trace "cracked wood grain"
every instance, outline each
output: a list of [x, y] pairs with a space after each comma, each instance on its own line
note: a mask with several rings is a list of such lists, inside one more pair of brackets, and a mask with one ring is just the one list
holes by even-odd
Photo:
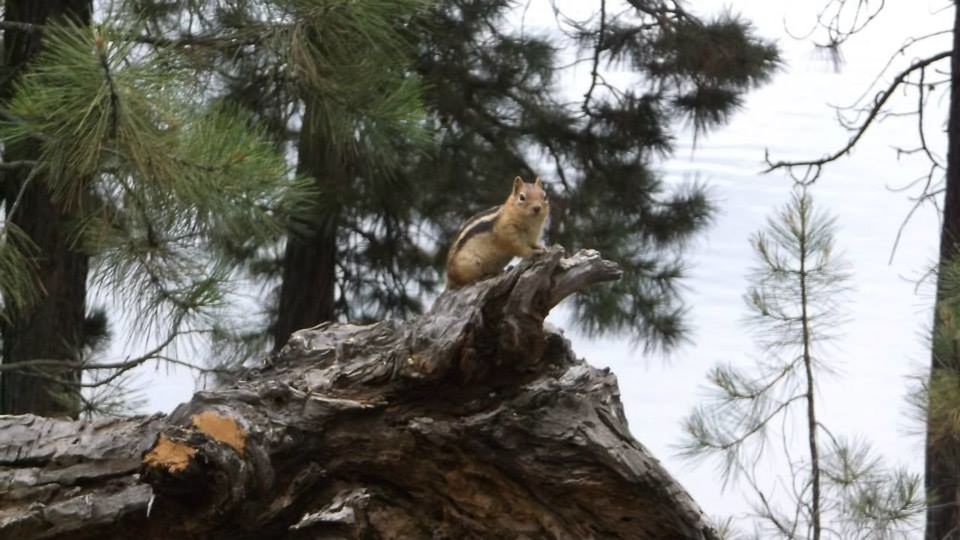
[[294, 333], [284, 350], [260, 367], [238, 373], [234, 382], [216, 390], [199, 392], [169, 415], [85, 422], [22, 416], [0, 417], [0, 538], [70, 539], [243, 539], [370, 538], [374, 539], [609, 538], [714, 540], [716, 536], [696, 504], [627, 428], [615, 376], [577, 359], [565, 337], [542, 324], [549, 310], [568, 295], [620, 276], [616, 265], [587, 250], [568, 257], [561, 248], [552, 248], [493, 278], [440, 296], [427, 314], [408, 322], [386, 321], [370, 325], [328, 324]]

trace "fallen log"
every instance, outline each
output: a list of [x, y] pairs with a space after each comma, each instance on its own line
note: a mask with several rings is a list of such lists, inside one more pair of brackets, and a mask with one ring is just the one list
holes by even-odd
[[615, 376], [577, 359], [563, 335], [543, 325], [548, 311], [570, 294], [621, 275], [616, 265], [587, 250], [566, 258], [561, 248], [552, 248], [493, 278], [440, 296], [429, 313], [409, 322], [386, 321], [371, 325], [327, 324], [295, 333], [282, 351], [261, 366], [245, 371], [223, 388], [199, 392], [169, 415], [84, 422], [25, 416], [0, 416], [0, 538], [35, 539], [300, 539], [438, 539], [545, 538], [716, 539], [698, 506], [627, 429]]

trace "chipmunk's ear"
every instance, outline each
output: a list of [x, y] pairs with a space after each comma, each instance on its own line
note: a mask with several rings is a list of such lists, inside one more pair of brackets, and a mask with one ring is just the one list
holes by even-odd
[[513, 183], [513, 192], [514, 194], [519, 193], [522, 189], [524, 182], [521, 176], [516, 176]]
[[544, 187], [540, 177], [538, 176], [535, 181], [534, 183], [535, 185], [536, 186], [542, 189]]

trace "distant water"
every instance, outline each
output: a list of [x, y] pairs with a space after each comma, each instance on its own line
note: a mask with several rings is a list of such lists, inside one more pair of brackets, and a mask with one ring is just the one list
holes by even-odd
[[[704, 137], [691, 149], [689, 133], [681, 142], [674, 157], [661, 166], [667, 180], [674, 184], [695, 180], [707, 183], [721, 213], [707, 235], [689, 248], [690, 276], [686, 283], [693, 333], [692, 342], [669, 357], [648, 356], [621, 340], [592, 341], [573, 334], [575, 350], [596, 365], [611, 366], [617, 375], [632, 433], [658, 456], [710, 515], [735, 515], [748, 511], [737, 485], [722, 492], [715, 463], [694, 465], [677, 458], [675, 444], [680, 440], [682, 419], [702, 400], [706, 370], [719, 361], [750, 367], [759, 354], [742, 318], [747, 313], [743, 299], [747, 274], [756, 261], [748, 240], [788, 198], [792, 182], [782, 174], [761, 175], [765, 148], [775, 160], [818, 157], [841, 146], [849, 136], [836, 123], [826, 102], [847, 104], [865, 89], [885, 60], [884, 52], [897, 46], [914, 19], [892, 13], [846, 52], [847, 64], [839, 73], [810, 54], [810, 46], [782, 38], [789, 67], [772, 84], [750, 95], [743, 110], [728, 127]], [[840, 338], [821, 351], [821, 358], [837, 372], [820, 380], [818, 395], [821, 419], [836, 434], [867, 439], [889, 461], [922, 471], [923, 445], [918, 426], [907, 417], [904, 399], [909, 377], [924, 373], [928, 360], [926, 335], [931, 317], [932, 289], [929, 283], [917, 283], [935, 261], [940, 222], [931, 206], [918, 211], [904, 231], [893, 264], [887, 264], [897, 231], [913, 204], [907, 199], [918, 192], [894, 193], [886, 188], [904, 185], [926, 173], [925, 161], [897, 157], [892, 145], [914, 146], [915, 118], [881, 123], [862, 141], [853, 155], [828, 166], [812, 191], [815, 204], [838, 218], [837, 245], [851, 264], [854, 289], [849, 295], [849, 323], [841, 328]], [[786, 2], [738, 1], [737, 10], [755, 20], [764, 35], [782, 36], [781, 19]], [[927, 132], [935, 149], [945, 150], [945, 141], [934, 116]], [[907, 108], [915, 97], [901, 98], [896, 105]], [[917, 25], [929, 24], [923, 13], [916, 14]], [[784, 469], [772, 469], [770, 476], [785, 474]], [[876, 43], [890, 43], [881, 51]]]

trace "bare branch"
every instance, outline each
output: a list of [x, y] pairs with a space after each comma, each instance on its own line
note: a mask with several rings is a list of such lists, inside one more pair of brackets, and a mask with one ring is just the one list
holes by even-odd
[[944, 51], [914, 63], [909, 67], [900, 72], [883, 92], [877, 95], [872, 106], [868, 109], [869, 113], [866, 119], [862, 122], [848, 142], [839, 150], [820, 159], [795, 161], [770, 161], [768, 152], [764, 157], [768, 167], [761, 172], [766, 173], [785, 168], [791, 170], [795, 167], [805, 167], [805, 174], [802, 180], [796, 180], [800, 183], [807, 184], [815, 182], [819, 176], [823, 165], [834, 161], [848, 154], [856, 145], [876, 118], [885, 104], [908, 76], [914, 72], [941, 60], [951, 57], [953, 51]]
[[[888, 264], [892, 264], [896, 251], [898, 247], [904, 231], [907, 225], [917, 210], [921, 207], [923, 203], [928, 201], [943, 193], [943, 189], [930, 191], [933, 179], [934, 172], [938, 166], [937, 164], [932, 164], [930, 171], [926, 177], [922, 177], [917, 181], [926, 179], [926, 183], [920, 196], [914, 198], [914, 203], [902, 221], [898, 228], [888, 261]], [[916, 182], [911, 182], [912, 186]]]
[[591, 74], [591, 81], [587, 91], [584, 95], [584, 100], [581, 108], [585, 115], [592, 118], [592, 113], [590, 105], [591, 99], [598, 82], [600, 57], [602, 52], [606, 46], [605, 42], [606, 20], [606, 0], [601, 0], [600, 7], [600, 13], [599, 28], [593, 56]]
[[[271, 33], [264, 28], [258, 31], [239, 33], [231, 35], [182, 35], [175, 38], [170, 38], [140, 34], [123, 36], [124, 38], [137, 43], [162, 47], [183, 47], [200, 46], [219, 47], [253, 45], [263, 42]], [[30, 33], [41, 33], [49, 30], [52, 26], [16, 21], [0, 21], [0, 29], [7, 30], [15, 30]]]
[[840, 63], [839, 50], [842, 44], [855, 34], [860, 32], [876, 18], [885, 6], [885, 0], [879, 0], [879, 5], [873, 10], [869, 9], [870, 0], [855, 0], [855, 5], [849, 24], [841, 25], [841, 18], [848, 12], [845, 8], [849, 5], [848, 0], [829, 0], [816, 16], [816, 20], [805, 36], [797, 36], [784, 26], [787, 33], [797, 39], [809, 39], [818, 29], [826, 31], [827, 35], [826, 42], [814, 42], [815, 46], [830, 53], [834, 60], [835, 65]]
[[[181, 313], [174, 322], [171, 331], [162, 341], [141, 355], [123, 360], [111, 362], [90, 362], [66, 359], [32, 359], [14, 363], [0, 364], [0, 373], [7, 371], [21, 372], [30, 376], [62, 384], [74, 388], [95, 388], [110, 384], [127, 372], [152, 360], [162, 361], [188, 368], [203, 374], [230, 372], [221, 368], [207, 368], [161, 354], [164, 350], [180, 337], [193, 332], [179, 330], [185, 314]], [[65, 380], [52, 373], [60, 370], [69, 371], [91, 371], [108, 370], [113, 371], [107, 377], [91, 382], [78, 382]]]
[[[885, 64], [879, 71], [874, 79], [864, 92], [854, 101], [852, 105], [844, 107], [848, 109], [856, 108], [861, 102], [867, 98], [871, 89], [878, 85], [880, 79], [887, 71], [896, 59], [903, 57], [907, 50], [915, 44], [928, 39], [952, 34], [953, 30], [949, 29], [930, 33], [917, 37], [909, 37], [897, 50], [890, 54]], [[946, 73], [949, 79], [949, 73]]]
[[930, 150], [926, 139], [924, 127], [925, 91], [925, 87], [924, 83], [925, 77], [925, 69], [921, 67], [919, 84], [917, 85], [918, 93], [918, 102], [917, 106], [918, 124], [917, 128], [920, 141], [920, 147], [924, 152], [929, 160], [933, 163], [935, 167], [942, 167], [942, 165]]

